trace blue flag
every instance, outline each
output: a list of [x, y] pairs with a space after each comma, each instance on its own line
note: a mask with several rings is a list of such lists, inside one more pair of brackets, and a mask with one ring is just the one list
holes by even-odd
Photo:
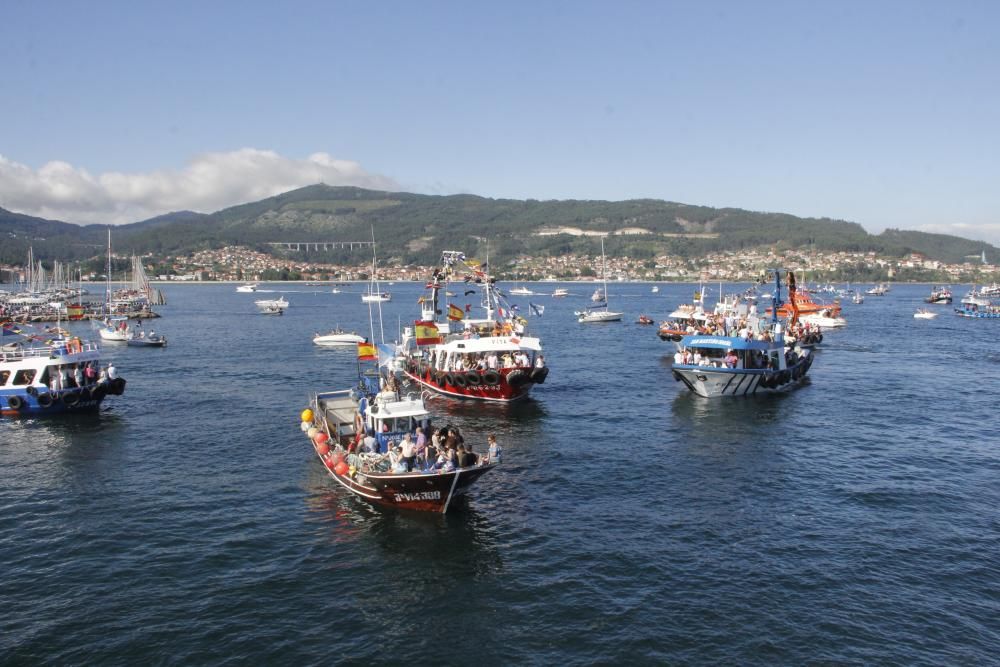
[[537, 316], [541, 317], [544, 312], [544, 306], [535, 304], [529, 302], [529, 306], [532, 312]]

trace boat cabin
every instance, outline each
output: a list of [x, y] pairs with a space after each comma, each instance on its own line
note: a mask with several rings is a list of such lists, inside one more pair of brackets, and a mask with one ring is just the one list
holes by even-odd
[[779, 336], [776, 341], [748, 340], [734, 337], [714, 336], [695, 336], [684, 336], [679, 344], [679, 350], [675, 356], [675, 365], [685, 365], [715, 368], [783, 370], [788, 366], [783, 339]]

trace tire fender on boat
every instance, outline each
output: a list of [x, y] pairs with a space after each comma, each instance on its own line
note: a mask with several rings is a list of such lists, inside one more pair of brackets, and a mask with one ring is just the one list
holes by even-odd
[[482, 383], [482, 379], [480, 375], [477, 371], [468, 371], [465, 375], [465, 379], [468, 387], [478, 386]]
[[24, 400], [20, 397], [15, 395], [7, 397], [7, 402], [10, 409], [18, 411], [24, 406]]
[[486, 371], [483, 376], [483, 382], [490, 385], [499, 384], [502, 377], [500, 373], [496, 370], [491, 369]]
[[454, 373], [452, 377], [453, 385], [460, 388], [464, 388], [468, 386], [465, 374], [458, 372], [460, 373]]
[[531, 373], [530, 377], [532, 381], [538, 384], [542, 384], [544, 383], [549, 371], [548, 367], [543, 367], [539, 368], [535, 368]]
[[452, 373], [447, 372], [443, 375], [442, 382], [444, 385], [448, 385], [457, 386], [454, 381], [454, 377]]
[[66, 406], [70, 407], [74, 406], [78, 404], [80, 400], [80, 393], [76, 391], [72, 391], [65, 394], [62, 398]]
[[37, 401], [39, 406], [43, 408], [49, 408], [53, 403], [53, 398], [51, 394], [47, 393], [42, 393], [37, 396]]
[[521, 386], [527, 379], [525, 372], [519, 369], [516, 369], [509, 372], [506, 379], [508, 384], [513, 387]]

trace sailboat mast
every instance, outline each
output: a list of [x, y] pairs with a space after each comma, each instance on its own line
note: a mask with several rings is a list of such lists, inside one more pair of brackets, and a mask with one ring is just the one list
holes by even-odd
[[609, 297], [606, 278], [606, 262], [604, 244], [604, 238], [601, 236], [602, 262], [602, 276], [604, 292], [605, 310], [609, 310]]

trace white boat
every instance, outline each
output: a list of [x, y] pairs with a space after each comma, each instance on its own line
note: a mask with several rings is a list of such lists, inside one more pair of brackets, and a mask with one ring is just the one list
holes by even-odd
[[112, 342], [127, 342], [131, 335], [127, 318], [123, 317], [108, 317], [102, 323], [98, 324], [96, 320], [92, 320], [93, 325], [99, 327], [98, 332], [102, 340]]
[[326, 334], [316, 334], [313, 339], [313, 343], [319, 346], [329, 347], [350, 346], [354, 346], [358, 343], [365, 341], [365, 338], [353, 332], [346, 332], [338, 328]]
[[551, 295], [553, 297], [566, 297], [569, 293], [567, 289], [561, 288], [556, 288]]
[[864, 296], [859, 292], [858, 292], [854, 294], [853, 299], [852, 299], [854, 304], [863, 304], [864, 302]]
[[391, 301], [391, 295], [386, 291], [381, 290], [377, 276], [377, 261], [375, 249], [375, 243], [374, 230], [372, 226], [372, 246], [373, 252], [372, 271], [367, 292], [362, 294], [362, 303], [375, 303]]
[[798, 320], [804, 324], [820, 327], [821, 329], [834, 328], [841, 328], [847, 326], [847, 322], [845, 318], [834, 314], [828, 309], [824, 309], [817, 312], [803, 314], [799, 316]]
[[535, 293], [531, 290], [525, 287], [521, 286], [519, 287], [515, 287], [508, 292], [512, 295], [534, 295]]
[[1000, 296], [1000, 284], [994, 283], [988, 286], [984, 285], [980, 288], [979, 295], [986, 297]]
[[342, 290], [338, 288], [335, 287], [331, 289], [331, 293], [336, 294], [338, 294], [342, 293]]
[[937, 316], [937, 312], [932, 312], [925, 309], [919, 309], [914, 313], [913, 317], [917, 319], [933, 319]]
[[885, 283], [879, 284], [866, 291], [865, 294], [873, 296], [883, 296], [889, 292], [889, 288]]
[[256, 300], [255, 304], [262, 314], [275, 315], [282, 315], [284, 311], [289, 306], [289, 302], [283, 296], [276, 299], [268, 299]]
[[258, 283], [253, 283], [251, 284], [247, 284], [241, 285], [236, 288], [236, 292], [245, 293], [252, 293], [258, 290]]
[[651, 289], [651, 293], [658, 293], [659, 291], [659, 286], [654, 285]]
[[151, 330], [148, 335], [142, 330], [136, 330], [127, 341], [128, 346], [137, 347], [165, 347], [167, 343], [166, 337]]
[[[601, 239], [602, 259], [602, 270], [603, 290], [604, 300], [589, 307], [586, 310], [577, 312], [578, 320], [579, 323], [597, 323], [621, 321], [623, 313], [610, 311], [607, 299], [606, 266], [604, 250], [603, 238]], [[596, 290], [594, 296], [600, 295], [600, 290]]]
[[604, 295], [600, 289], [596, 289], [591, 296], [591, 301], [596, 303], [598, 302], [602, 302], [605, 300]]

